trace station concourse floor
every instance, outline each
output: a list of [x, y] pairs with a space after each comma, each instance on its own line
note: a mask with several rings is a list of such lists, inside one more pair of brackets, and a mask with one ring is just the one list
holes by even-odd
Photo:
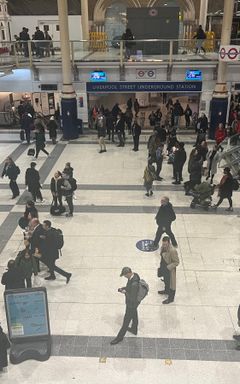
[[[7, 373], [0, 374], [0, 384], [67, 384], [71, 382], [89, 384], [147, 383], [176, 384], [239, 384], [240, 370], [240, 351], [236, 351], [232, 336], [237, 330], [237, 309], [240, 302], [239, 290], [240, 244], [240, 192], [235, 192], [233, 196], [234, 212], [225, 212], [226, 202], [216, 211], [205, 212], [200, 209], [190, 210], [191, 197], [184, 195], [183, 186], [172, 186], [172, 167], [164, 160], [161, 182], [154, 182], [154, 197], [146, 198], [142, 178], [147, 158], [146, 135], [142, 134], [139, 152], [133, 152], [130, 137], [123, 149], [107, 142], [107, 152], [99, 155], [96, 135], [90, 134], [71, 142], [59, 141], [57, 145], [47, 144], [47, 148], [51, 153], [50, 157], [40, 154], [37, 164], [43, 185], [44, 204], [39, 204], [40, 220], [50, 219], [54, 227], [63, 229], [65, 243], [58, 265], [73, 274], [70, 283], [66, 285], [65, 279], [58, 275], [56, 281], [45, 281], [46, 269], [42, 269], [40, 275], [48, 293], [51, 331], [53, 338], [52, 356], [47, 362], [27, 361], [18, 365], [9, 365]], [[27, 145], [19, 143], [18, 133], [0, 132], [0, 162], [2, 167], [6, 156], [11, 155], [22, 171], [18, 179], [21, 195], [18, 201], [12, 201], [7, 179], [0, 179], [0, 273], [4, 273], [8, 259], [14, 258], [23, 245], [23, 235], [16, 223], [24, 210], [24, 204], [28, 196], [25, 190], [24, 179], [25, 170], [32, 160], [27, 154]], [[160, 257], [159, 252], [145, 253], [136, 249], [136, 241], [143, 239], [153, 239], [156, 229], [155, 216], [163, 195], [169, 196], [177, 215], [173, 230], [179, 245], [180, 264], [177, 270], [177, 289], [175, 303], [162, 305], [163, 298], [156, 292], [163, 287], [157, 276]], [[121, 325], [125, 308], [123, 296], [116, 291], [125, 284], [125, 279], [119, 277], [122, 266], [129, 266], [150, 284], [150, 293], [139, 308], [139, 333], [137, 337], [127, 334], [123, 342], [111, 347], [109, 342], [115, 337]], [[72, 218], [49, 216], [50, 197], [49, 182], [55, 170], [62, 170], [67, 161], [71, 162], [78, 185], [74, 202], [75, 212]], [[3, 329], [7, 330], [3, 300], [3, 286], [0, 290], [0, 318]], [[191, 150], [194, 140], [194, 134], [178, 135], [185, 141], [187, 152]], [[215, 182], [220, 180], [223, 169], [219, 169]], [[187, 167], [184, 166], [184, 180], [188, 180]], [[216, 193], [212, 200], [218, 200]]]

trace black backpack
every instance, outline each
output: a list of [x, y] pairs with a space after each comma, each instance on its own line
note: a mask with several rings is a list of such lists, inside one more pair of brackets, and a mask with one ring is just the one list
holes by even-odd
[[77, 190], [77, 182], [75, 178], [72, 178], [68, 180], [71, 186], [71, 189], [73, 192]]
[[63, 248], [64, 242], [64, 238], [63, 233], [61, 229], [58, 229], [52, 228], [54, 231], [55, 236], [56, 246], [58, 250], [61, 250], [62, 246]]
[[239, 189], [239, 184], [237, 180], [238, 179], [233, 179], [232, 182], [232, 188], [235, 192], [236, 191]]

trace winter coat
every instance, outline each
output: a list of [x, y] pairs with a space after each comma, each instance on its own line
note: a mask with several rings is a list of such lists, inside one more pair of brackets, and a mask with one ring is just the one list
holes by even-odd
[[178, 101], [178, 103], [176, 102], [173, 106], [173, 115], [175, 116], [179, 116], [183, 115], [184, 112], [182, 107], [180, 103]]
[[1, 284], [4, 285], [5, 285], [5, 290], [12, 289], [26, 288], [25, 287], [24, 278], [25, 278], [22, 270], [18, 267], [13, 267], [15, 268], [12, 268], [3, 274], [2, 277]]
[[0, 369], [1, 369], [8, 366], [7, 350], [10, 348], [10, 343], [7, 336], [6, 335], [2, 330], [1, 328], [0, 331]]
[[215, 139], [218, 146], [225, 138], [226, 136], [226, 131], [223, 129], [220, 130], [218, 127], [215, 133]]
[[16, 180], [20, 172], [19, 167], [14, 164], [16, 163], [13, 163], [9, 164], [5, 163], [4, 168], [2, 173], [2, 177], [5, 176], [6, 176], [11, 180]]
[[49, 135], [50, 139], [56, 139], [57, 135], [57, 130], [58, 126], [55, 120], [50, 120], [47, 126], [47, 127], [49, 131]]
[[125, 297], [125, 301], [127, 306], [133, 308], [137, 307], [139, 303], [137, 300], [138, 293], [139, 289], [139, 284], [140, 278], [138, 274], [136, 273], [134, 273], [132, 278], [128, 280], [126, 287], [123, 287], [123, 288], [126, 292]]
[[206, 133], [206, 132], [208, 128], [208, 120], [206, 116], [202, 117], [199, 117], [197, 121], [197, 125], [196, 127], [198, 132], [205, 133]]
[[28, 168], [26, 171], [25, 178], [25, 183], [28, 187], [30, 192], [38, 189], [41, 188], [40, 182], [40, 178], [39, 173], [38, 171], [32, 168]]
[[196, 159], [194, 159], [191, 161], [190, 168], [190, 180], [192, 181], [200, 184], [201, 183], [202, 171], [202, 163], [203, 163], [201, 159], [200, 160]]
[[174, 161], [173, 166], [175, 170], [181, 169], [179, 170], [181, 170], [183, 166], [186, 161], [187, 156], [186, 155], [186, 151], [184, 149], [180, 149], [176, 151], [175, 150]]
[[141, 134], [141, 126], [136, 123], [134, 123], [132, 127], [132, 134], [134, 137], [137, 136], [139, 137]]
[[21, 269], [23, 273], [25, 278], [31, 278], [33, 272], [36, 275], [38, 271], [38, 270], [35, 257], [34, 258], [31, 254], [29, 258], [25, 258], [25, 256], [26, 250], [24, 250], [19, 252], [15, 260], [16, 266], [17, 266]]
[[161, 205], [155, 218], [158, 226], [165, 227], [167, 227], [171, 225], [172, 221], [176, 220], [176, 216], [171, 203], [169, 201], [169, 203], [165, 205]]
[[45, 147], [45, 136], [44, 132], [36, 132], [36, 147], [42, 149]]
[[[162, 259], [164, 260], [167, 265], [167, 268], [170, 272], [170, 289], [175, 290], [176, 290], [176, 268], [179, 264], [179, 259], [177, 251], [172, 245], [169, 245], [169, 247], [167, 251], [163, 250], [163, 248], [161, 248], [160, 254]], [[161, 268], [161, 263], [160, 266]]]
[[[221, 156], [219, 153], [220, 152], [216, 152], [211, 162], [210, 158], [211, 158], [213, 151], [214, 150], [210, 150], [207, 154], [206, 156], [207, 162], [207, 168], [209, 172], [210, 170], [211, 175], [215, 175], [217, 172], [217, 166], [220, 160]], [[211, 165], [211, 169], [210, 167]]]
[[219, 197], [222, 198], [228, 198], [232, 196], [233, 188], [233, 178], [231, 174], [229, 175], [224, 175], [221, 180], [219, 186]]
[[115, 129], [116, 131], [117, 132], [124, 133], [125, 126], [125, 122], [123, 117], [121, 117], [121, 118], [117, 120]]

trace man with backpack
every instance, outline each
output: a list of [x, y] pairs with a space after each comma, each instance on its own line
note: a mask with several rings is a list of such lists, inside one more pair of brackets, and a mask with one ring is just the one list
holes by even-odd
[[[123, 324], [116, 338], [111, 341], [110, 344], [113, 345], [117, 344], [122, 341], [127, 331], [137, 336], [138, 328], [138, 317], [137, 308], [140, 303], [145, 297], [148, 294], [149, 288], [146, 282], [140, 278], [138, 274], [133, 272], [130, 267], [124, 267], [121, 272], [120, 277], [124, 276], [128, 281], [126, 287], [120, 288], [117, 291], [125, 295], [126, 307], [125, 315], [124, 317]], [[132, 321], [131, 328], [129, 326]]]
[[68, 204], [69, 211], [70, 212], [66, 214], [66, 217], [72, 217], [74, 208], [73, 205], [73, 193], [77, 188], [76, 180], [75, 179], [70, 177], [68, 173], [62, 173], [62, 177], [63, 181], [61, 186], [61, 190], [64, 197], [65, 196], [67, 204]]
[[63, 240], [63, 236], [62, 231], [51, 227], [51, 221], [45, 220], [43, 223], [43, 227], [45, 231], [44, 240], [44, 251], [42, 255], [41, 260], [44, 264], [48, 266], [50, 275], [44, 279], [47, 280], [55, 280], [56, 278], [54, 272], [58, 273], [66, 278], [66, 283], [68, 284], [72, 275], [72, 274], [65, 271], [55, 265], [56, 260], [59, 258], [59, 251], [63, 246], [64, 241]]

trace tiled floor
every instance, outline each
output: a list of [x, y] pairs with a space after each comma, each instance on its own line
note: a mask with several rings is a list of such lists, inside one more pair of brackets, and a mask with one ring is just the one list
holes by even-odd
[[[95, 135], [91, 134], [77, 140], [75, 145], [60, 142], [57, 146], [47, 145], [52, 157], [47, 159], [44, 153], [37, 161], [43, 184], [43, 195], [46, 201], [43, 205], [38, 205], [41, 219], [51, 219], [54, 226], [63, 230], [66, 241], [58, 265], [74, 275], [67, 286], [63, 277], [57, 275], [57, 281], [45, 282], [46, 268], [40, 274], [43, 284], [47, 287], [53, 347], [51, 359], [44, 363], [29, 361], [17, 366], [9, 365], [8, 373], [0, 375], [1, 383], [13, 384], [47, 383], [56, 384], [73, 382], [78, 383], [125, 383], [134, 382], [143, 383], [200, 384], [204, 378], [204, 384], [236, 384], [240, 379], [240, 351], [236, 351], [232, 335], [237, 329], [236, 313], [239, 302], [240, 233], [238, 213], [240, 213], [239, 192], [233, 193], [234, 213], [225, 213], [226, 203], [216, 212], [189, 209], [191, 198], [184, 195], [183, 188], [172, 185], [172, 170], [165, 160], [162, 173], [164, 180], [155, 184], [153, 197], [148, 199], [142, 186], [142, 178], [147, 156], [146, 143], [148, 137], [143, 135], [139, 153], [132, 152], [130, 138], [123, 149], [107, 143], [107, 153], [99, 155]], [[180, 265], [177, 270], [177, 291], [175, 303], [164, 307], [157, 292], [162, 285], [155, 275], [159, 262], [159, 251], [145, 253], [136, 249], [136, 241], [143, 239], [152, 239], [156, 230], [154, 217], [162, 195], [169, 195], [178, 216], [172, 227], [179, 244]], [[18, 250], [22, 248], [22, 230], [16, 225], [27, 197], [24, 184], [24, 173], [32, 159], [26, 155], [27, 146], [14, 143], [15, 136], [5, 133], [3, 138], [10, 143], [2, 143], [0, 134], [0, 163], [11, 153], [21, 169], [19, 180], [22, 195], [18, 201], [11, 201], [6, 179], [0, 180], [0, 272], [4, 272], [8, 258], [15, 257]], [[116, 289], [124, 283], [119, 276], [121, 268], [127, 264], [150, 284], [150, 293], [139, 308], [139, 334], [136, 338], [128, 335], [121, 344], [113, 347], [108, 343], [119, 330], [124, 312], [124, 302]], [[62, 170], [66, 161], [71, 161], [79, 187], [75, 195], [75, 214], [73, 218], [51, 217], [49, 213], [50, 198], [49, 183], [55, 170]], [[191, 134], [182, 136], [189, 154], [195, 136]], [[0, 298], [0, 318], [2, 325], [6, 329], [3, 300]], [[222, 172], [220, 168], [215, 182], [220, 180]], [[188, 174], [185, 166], [183, 179], [187, 180]], [[213, 200], [218, 199], [215, 193]]]

